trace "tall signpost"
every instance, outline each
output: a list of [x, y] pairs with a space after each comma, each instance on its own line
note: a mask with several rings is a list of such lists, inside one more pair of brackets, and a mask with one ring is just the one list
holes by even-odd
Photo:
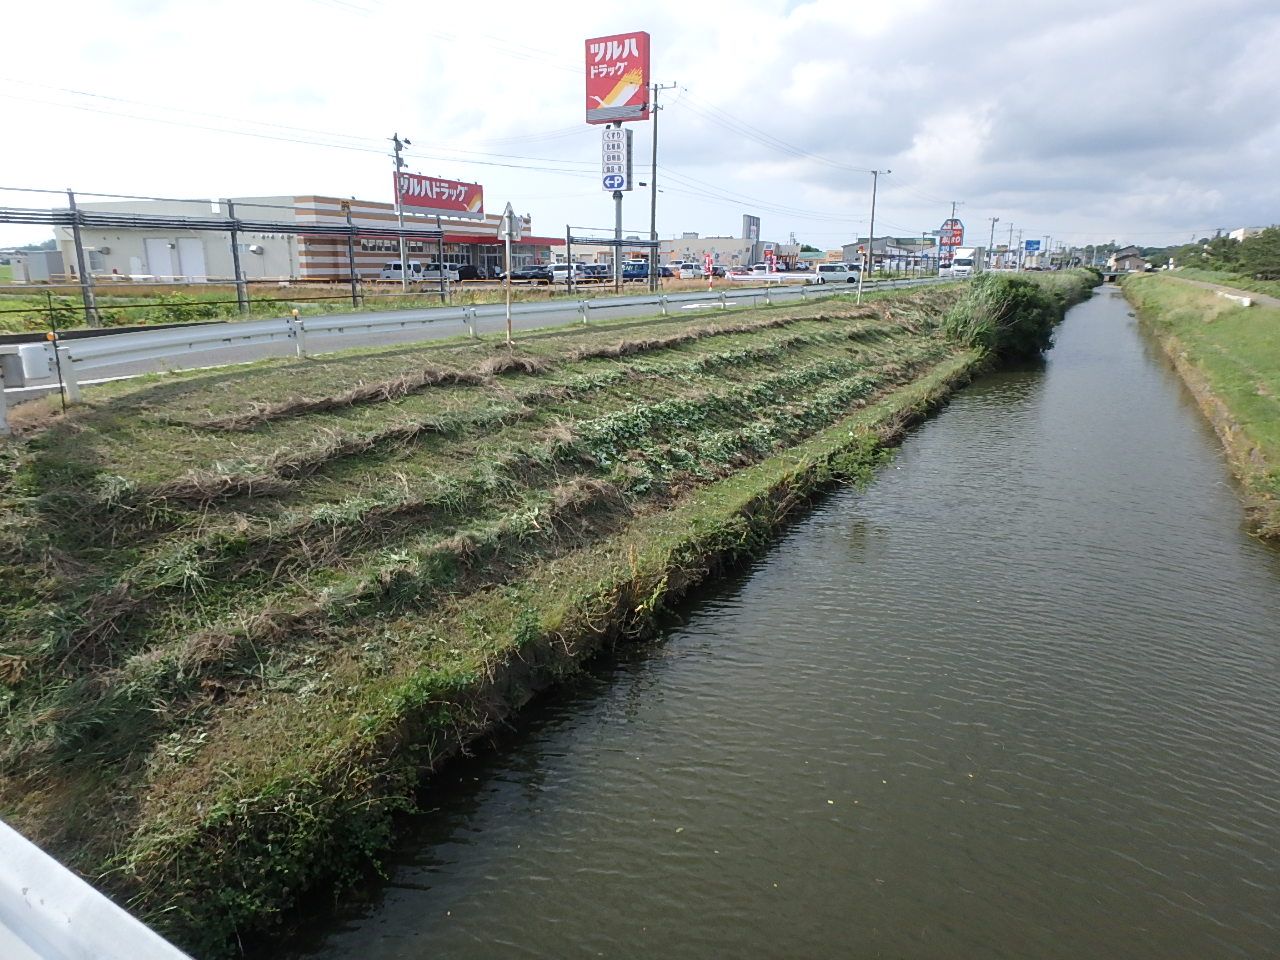
[[950, 267], [954, 254], [955, 249], [963, 245], [964, 239], [964, 227], [960, 220], [953, 217], [945, 220], [939, 232], [939, 267]]
[[615, 203], [615, 237], [613, 262], [615, 289], [622, 289], [622, 201], [624, 193], [633, 189], [631, 131], [622, 129], [622, 121], [650, 119], [649, 33], [639, 32], [588, 39], [585, 44], [586, 60], [585, 119], [588, 124], [611, 124], [602, 133], [602, 188], [611, 193]]

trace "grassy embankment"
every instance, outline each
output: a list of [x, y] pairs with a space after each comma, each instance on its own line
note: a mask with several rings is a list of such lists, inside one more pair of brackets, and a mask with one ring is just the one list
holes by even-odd
[[0, 813], [203, 958], [226, 954], [242, 932], [265, 928], [305, 892], [352, 879], [389, 844], [394, 813], [409, 806], [423, 775], [603, 644], [648, 630], [656, 609], [737, 556], [761, 549], [785, 517], [825, 484], [867, 476], [904, 429], [966, 380], [1018, 327], [1007, 305], [1022, 300], [1032, 327], [1057, 319], [1059, 305], [1030, 299], [1026, 283], [995, 282], [879, 295], [859, 307], [846, 301], [566, 328], [521, 337], [513, 353], [495, 341], [465, 341], [185, 374], [96, 388], [90, 404], [62, 420], [49, 405], [12, 416], [16, 426], [50, 420], [0, 447], [0, 714]]
[[1142, 321], [1157, 337], [1218, 434], [1241, 486], [1252, 527], [1261, 537], [1280, 539], [1280, 335], [1280, 309], [1259, 305], [1244, 308], [1208, 290], [1177, 282], [1175, 277], [1158, 274], [1126, 276], [1122, 286]]

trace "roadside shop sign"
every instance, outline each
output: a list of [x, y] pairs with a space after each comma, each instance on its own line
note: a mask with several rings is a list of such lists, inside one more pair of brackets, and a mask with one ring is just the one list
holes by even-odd
[[586, 40], [586, 123], [596, 124], [630, 120], [645, 120], [649, 118], [650, 64], [650, 38], [648, 32], [641, 31]]
[[458, 218], [483, 219], [483, 188], [480, 184], [458, 182], [408, 173], [394, 174], [396, 194], [403, 206], [417, 211]]

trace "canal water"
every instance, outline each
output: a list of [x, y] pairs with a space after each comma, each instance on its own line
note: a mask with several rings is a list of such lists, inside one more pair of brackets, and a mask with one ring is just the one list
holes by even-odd
[[913, 434], [872, 486], [828, 496], [764, 557], [730, 581], [690, 599], [658, 641], [620, 653], [532, 712], [499, 745], [451, 768], [372, 904], [311, 943], [305, 955], [330, 960], [458, 958], [935, 958], [939, 960], [1280, 957], [1280, 553], [1246, 536], [1239, 502], [1216, 442], [1155, 346], [1143, 339], [1118, 292], [1106, 288], [1070, 311], [1043, 366], [982, 378]]

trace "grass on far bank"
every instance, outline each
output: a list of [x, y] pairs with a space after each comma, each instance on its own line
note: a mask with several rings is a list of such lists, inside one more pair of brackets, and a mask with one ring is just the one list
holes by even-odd
[[1136, 306], [1140, 319], [1158, 335], [1222, 441], [1242, 487], [1255, 527], [1261, 536], [1280, 539], [1280, 335], [1280, 309], [1256, 304], [1247, 309], [1206, 289], [1177, 282], [1173, 274], [1148, 274], [1127, 276], [1122, 282], [1127, 297]]

